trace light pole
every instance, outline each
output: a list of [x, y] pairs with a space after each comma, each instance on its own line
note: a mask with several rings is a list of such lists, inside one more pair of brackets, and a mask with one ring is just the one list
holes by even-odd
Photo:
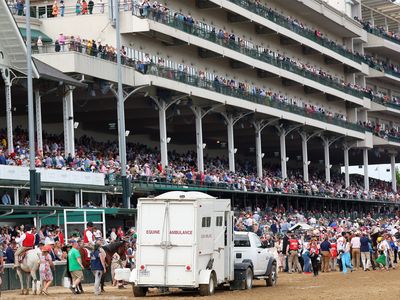
[[31, 35], [30, 12], [30, 0], [26, 0], [26, 38], [27, 60], [27, 78], [28, 100], [28, 116], [29, 138], [29, 157], [30, 161], [29, 165], [30, 181], [30, 196], [32, 205], [36, 205], [36, 181], [35, 158], [35, 147], [34, 116], [33, 90], [32, 75], [32, 61], [31, 52], [32, 48], [31, 43]]
[[126, 151], [125, 120], [124, 103], [124, 99], [122, 85], [122, 77], [121, 54], [120, 24], [119, 4], [119, 0], [114, 0], [115, 17], [116, 25], [116, 36], [117, 58], [117, 78], [118, 82], [117, 97], [117, 101], [118, 105], [117, 109], [118, 119], [118, 130], [119, 150], [121, 170], [122, 192], [123, 204], [124, 208], [130, 208], [130, 195], [129, 188], [130, 184], [128, 181], [126, 170]]

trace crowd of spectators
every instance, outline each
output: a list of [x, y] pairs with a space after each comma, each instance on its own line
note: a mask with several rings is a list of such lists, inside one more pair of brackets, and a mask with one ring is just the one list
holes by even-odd
[[[180, 80], [196, 80], [199, 86], [215, 90], [220, 93], [231, 93], [239, 97], [256, 98], [263, 101], [270, 101], [271, 105], [286, 106], [296, 108], [299, 112], [311, 117], [314, 115], [324, 117], [328, 120], [346, 122], [346, 116], [341, 113], [328, 110], [323, 106], [306, 102], [300, 98], [284, 95], [263, 87], [254, 86], [246, 82], [242, 82], [235, 79], [225, 77], [214, 73], [208, 74], [207, 72], [184, 64], [168, 61], [161, 57], [157, 57], [153, 56], [148, 53], [141, 52], [140, 58], [132, 58], [127, 55], [127, 50], [123, 45], [121, 51], [122, 63], [132, 66], [142, 73], [149, 74], [159, 75], [163, 74], [171, 79]], [[67, 36], [61, 33], [55, 43], [55, 52], [71, 51], [75, 51], [108, 60], [116, 61], [116, 48], [108, 44], [103, 45], [100, 40], [96, 41], [93, 39], [82, 39], [78, 36]], [[211, 74], [214, 80], [209, 80]], [[38, 49], [39, 53], [42, 50]]]
[[389, 40], [391, 40], [399, 44], [400, 44], [400, 34], [397, 32], [391, 31], [384, 27], [385, 26], [375, 25], [369, 21], [362, 20], [357, 17], [353, 18], [362, 24], [364, 29], [368, 32], [374, 34], [382, 36]]
[[369, 120], [368, 122], [359, 122], [360, 126], [363, 126], [367, 128], [375, 135], [385, 139], [395, 139], [400, 141], [400, 133], [398, 128], [396, 127], [383, 126], [382, 124], [378, 122], [374, 122]]
[[258, 207], [252, 210], [242, 209], [237, 216], [235, 222], [235, 230], [253, 232], [259, 236], [264, 246], [275, 256], [278, 263], [279, 270], [290, 273], [295, 272], [318, 275], [319, 271], [326, 272], [342, 271], [344, 273], [360, 270], [366, 271], [377, 270], [389, 270], [397, 267], [399, 256], [400, 222], [398, 216], [389, 212], [379, 215], [373, 215], [373, 213], [359, 213], [355, 211], [349, 212], [342, 211], [338, 212], [294, 210], [292, 207], [286, 208], [282, 205], [273, 209], [268, 207], [262, 210]]
[[[280, 168], [272, 165], [264, 169], [262, 178], [257, 177], [254, 163], [247, 161], [237, 161], [235, 173], [229, 171], [227, 158], [223, 157], [205, 157], [205, 172], [198, 172], [196, 165], [196, 153], [192, 151], [181, 153], [174, 151], [169, 152], [169, 166], [162, 166], [160, 162], [160, 154], [158, 149], [135, 143], [127, 143], [127, 173], [132, 180], [137, 181], [183, 185], [199, 185], [224, 189], [252, 192], [291, 194], [299, 194], [322, 197], [395, 201], [400, 200], [400, 195], [392, 191], [390, 184], [378, 180], [370, 179], [370, 191], [363, 190], [363, 177], [353, 176], [350, 187], [345, 188], [343, 175], [332, 172], [332, 182], [325, 182], [324, 177], [320, 171], [314, 169], [308, 182], [304, 181], [300, 170], [290, 170], [288, 178], [282, 178]], [[108, 184], [116, 184], [121, 170], [118, 154], [118, 143], [113, 141], [99, 142], [91, 137], [83, 136], [76, 140], [76, 151], [75, 156], [63, 153], [63, 136], [44, 134], [44, 145], [43, 153], [37, 151], [35, 159], [35, 165], [42, 168], [101, 173], [105, 174]], [[9, 154], [6, 149], [0, 152], [0, 164], [29, 167], [28, 143], [27, 132], [18, 126], [15, 132], [15, 151]], [[2, 131], [1, 141], [3, 148], [7, 148], [7, 142], [4, 131]]]

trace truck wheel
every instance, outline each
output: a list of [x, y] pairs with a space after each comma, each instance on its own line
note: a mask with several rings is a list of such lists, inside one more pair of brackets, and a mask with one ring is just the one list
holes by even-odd
[[253, 283], [253, 276], [254, 278], [253, 272], [251, 268], [247, 268], [246, 272], [245, 285], [245, 289], [252, 289]]
[[199, 287], [199, 292], [200, 296], [209, 296], [214, 294], [215, 293], [216, 281], [215, 276], [212, 272], [210, 276], [209, 283], [207, 284], [200, 284]]
[[140, 287], [133, 285], [133, 293], [135, 297], [145, 297], [147, 293], [148, 289], [147, 287]]
[[277, 269], [276, 262], [273, 262], [271, 270], [271, 272], [266, 280], [266, 285], [269, 286], [275, 286], [277, 282]]

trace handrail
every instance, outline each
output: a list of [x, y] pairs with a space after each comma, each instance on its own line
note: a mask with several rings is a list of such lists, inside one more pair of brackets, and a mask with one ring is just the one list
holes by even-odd
[[[145, 75], [151, 75], [161, 77], [165, 79], [171, 80], [187, 84], [204, 89], [210, 90], [217, 93], [245, 100], [255, 103], [275, 108], [324, 122], [360, 132], [365, 132], [365, 128], [355, 123], [353, 123], [331, 116], [326, 115], [315, 111], [309, 110], [305, 107], [301, 107], [287, 103], [281, 99], [276, 99], [272, 96], [266, 95], [264, 96], [256, 93], [230, 87], [208, 79], [201, 77], [197, 75], [189, 74], [182, 70], [178, 70], [163, 66], [154, 63], [148, 64], [136, 61], [128, 57], [123, 59], [123, 64], [129, 67], [133, 67], [137, 71], [141, 72]], [[91, 57], [97, 57], [97, 59], [103, 59], [115, 62], [115, 55], [92, 53]], [[67, 46], [69, 52], [70, 51], [82, 53], [81, 49], [72, 48]], [[48, 51], [48, 48], [42, 47], [41, 51]]]
[[144, 14], [134, 10], [132, 14], [138, 17], [148, 19], [171, 27], [206, 40], [218, 45], [235, 51], [250, 57], [288, 71], [319, 83], [333, 88], [348, 94], [362, 99], [366, 95], [363, 91], [352, 88], [343, 83], [331, 78], [329, 74], [325, 77], [300, 67], [293, 63], [288, 61], [286, 57], [280, 57], [268, 54], [268, 49], [257, 45], [250, 47], [248, 41], [241, 40], [241, 42], [227, 38], [222, 37], [216, 32], [214, 27], [202, 22], [201, 25], [197, 24], [190, 24], [172, 15], [173, 11], [167, 15], [163, 15], [153, 12]]

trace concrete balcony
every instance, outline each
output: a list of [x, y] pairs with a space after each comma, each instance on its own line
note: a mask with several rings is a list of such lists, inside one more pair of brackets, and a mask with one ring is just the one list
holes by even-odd
[[[275, 101], [262, 97], [243, 92], [234, 91], [230, 88], [219, 87], [214, 86], [212, 82], [182, 72], [167, 68], [160, 68], [155, 65], [149, 68], [148, 74], [144, 74], [137, 71], [134, 64], [123, 67], [123, 84], [130, 86], [141, 86], [145, 85], [171, 89], [182, 94], [185, 94], [250, 111], [254, 111], [267, 117], [277, 117], [291, 121], [295, 123], [302, 124], [348, 136], [363, 140], [365, 137], [365, 130], [356, 124], [329, 117], [318, 113], [309, 113], [299, 107]], [[112, 82], [116, 82], [116, 65], [114, 62], [76, 52], [60, 52], [56, 53], [45, 53], [36, 55], [36, 58], [64, 72], [82, 74], [95, 77]]]
[[368, 33], [368, 42], [364, 47], [368, 52], [375, 53], [381, 56], [391, 58], [397, 60], [400, 54], [400, 42], [396, 42], [393, 40], [385, 38], [383, 35], [379, 35], [377, 31], [376, 34], [370, 33]]
[[[364, 93], [344, 86], [338, 82], [324, 78], [300, 68], [290, 63], [279, 60], [259, 51], [256, 49], [246, 48], [234, 42], [227, 42], [216, 37], [215, 33], [210, 32], [198, 27], [190, 27], [176, 20], [172, 17], [158, 21], [146, 18], [140, 18], [136, 16], [131, 16], [129, 12], [124, 12], [122, 19], [122, 33], [140, 33], [147, 34], [162, 41], [172, 43], [176, 40], [182, 41], [184, 45], [190, 44], [231, 59], [246, 65], [252, 68], [256, 68], [272, 74], [271, 76], [286, 78], [300, 85], [309, 87], [325, 94], [331, 95], [337, 98], [342, 99], [367, 108], [368, 103], [364, 98]], [[152, 35], [150, 31], [157, 33]]]
[[315, 35], [308, 32], [292, 26], [282, 16], [279, 18], [268, 13], [267, 9], [262, 9], [256, 8], [248, 0], [209, 0], [214, 4], [229, 11], [242, 16], [249, 20], [269, 29], [271, 31], [280, 34], [309, 47], [322, 54], [330, 57], [357, 70], [362, 71], [362, 60], [354, 55], [335, 45], [324, 43], [316, 38]]

